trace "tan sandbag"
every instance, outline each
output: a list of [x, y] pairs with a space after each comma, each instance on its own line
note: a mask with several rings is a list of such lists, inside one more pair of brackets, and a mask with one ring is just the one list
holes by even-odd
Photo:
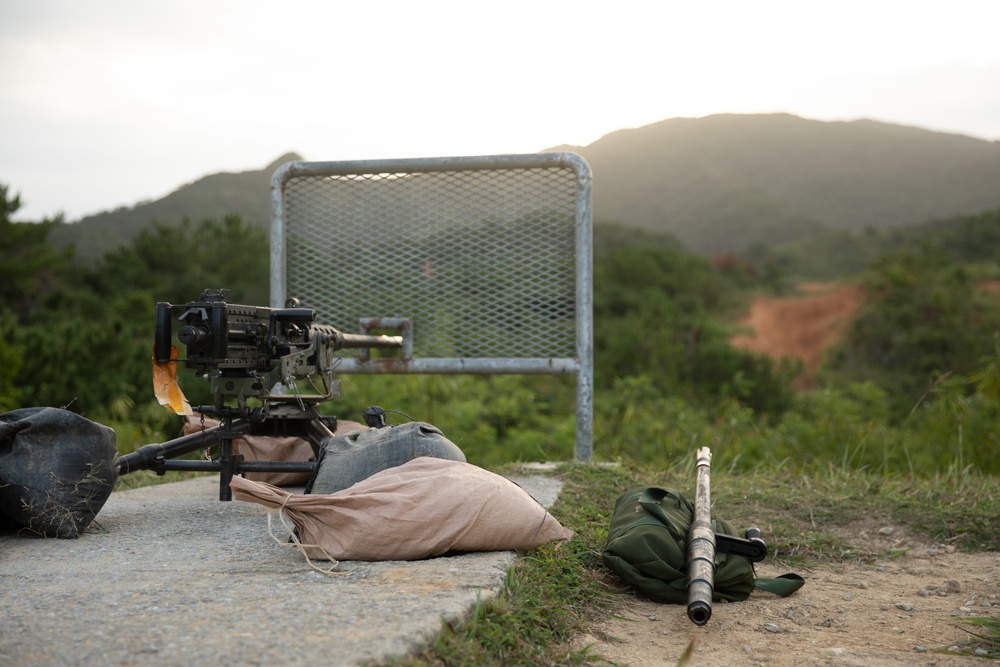
[[[289, 462], [308, 462], [316, 459], [311, 445], [307, 440], [297, 437], [280, 437], [247, 435], [233, 441], [233, 452], [244, 456], [246, 461]], [[308, 472], [249, 472], [246, 478], [281, 486], [296, 486], [306, 484], [313, 473]], [[183, 429], [185, 436], [220, 425], [220, 421], [202, 417], [196, 414], [187, 416]], [[337, 435], [368, 428], [364, 425], [353, 421], [338, 421]]]
[[468, 463], [421, 456], [402, 465], [378, 473], [342, 491], [324, 495], [291, 494], [272, 485], [236, 477], [230, 483], [236, 499], [281, 509], [295, 525], [307, 556], [315, 560], [413, 560], [442, 555], [450, 551], [528, 550], [547, 543], [567, 541], [573, 533], [566, 529], [526, 492], [508, 479]]

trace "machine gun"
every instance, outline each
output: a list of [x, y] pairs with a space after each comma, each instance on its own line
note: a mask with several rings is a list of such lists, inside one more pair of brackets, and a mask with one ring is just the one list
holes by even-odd
[[[177, 348], [172, 345], [172, 317], [184, 323], [177, 331], [177, 340], [186, 346], [186, 366], [210, 380], [213, 405], [196, 407], [193, 411], [220, 419], [221, 425], [163, 443], [149, 444], [118, 458], [118, 475], [147, 468], [162, 475], [169, 470], [220, 472], [220, 500], [231, 500], [230, 481], [234, 475], [250, 472], [313, 472], [316, 462], [280, 462], [246, 461], [232, 450], [232, 441], [246, 435], [296, 436], [308, 439], [317, 455], [321, 441], [336, 429], [335, 420], [320, 415], [316, 406], [340, 395], [340, 383], [335, 374], [338, 350], [346, 348], [401, 348], [403, 337], [344, 333], [333, 327], [316, 323], [316, 312], [291, 299], [282, 309], [233, 304], [229, 290], [204, 290], [200, 300], [177, 306], [163, 301], [156, 305], [153, 356], [157, 398], [180, 415], [192, 412], [176, 383]], [[218, 443], [222, 446], [217, 461], [171, 460]]]
[[715, 562], [716, 551], [743, 556], [752, 562], [760, 562], [767, 556], [767, 548], [757, 527], [750, 527], [742, 538], [716, 532], [712, 529], [710, 480], [711, 462], [711, 451], [707, 446], [697, 450], [696, 476], [696, 489], [694, 505], [694, 517], [689, 529], [687, 546], [688, 562], [688, 602], [687, 613], [690, 620], [698, 626], [704, 626], [711, 617], [714, 588]]

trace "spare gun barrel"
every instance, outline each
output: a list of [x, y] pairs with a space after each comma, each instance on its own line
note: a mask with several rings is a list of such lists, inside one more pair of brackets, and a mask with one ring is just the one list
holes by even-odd
[[696, 492], [694, 506], [694, 519], [689, 528], [688, 541], [688, 605], [687, 612], [690, 620], [699, 626], [705, 625], [711, 617], [714, 584], [716, 545], [715, 534], [711, 522], [711, 494], [710, 487], [711, 451], [707, 446], [697, 450]]

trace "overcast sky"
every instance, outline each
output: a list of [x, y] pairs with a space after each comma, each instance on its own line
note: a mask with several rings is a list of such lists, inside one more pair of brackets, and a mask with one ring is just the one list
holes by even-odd
[[34, 220], [64, 212], [68, 220], [160, 197], [209, 173], [260, 169], [290, 150], [311, 161], [527, 153], [562, 144], [586, 145], [611, 132], [680, 116], [783, 112], [825, 121], [865, 118], [994, 140], [1000, 139], [1000, 2], [993, 0], [861, 0], [588, 2], [584, 0], [425, 1], [83, 0], [0, 0], [0, 181], [21, 194], [24, 207], [16, 219]]

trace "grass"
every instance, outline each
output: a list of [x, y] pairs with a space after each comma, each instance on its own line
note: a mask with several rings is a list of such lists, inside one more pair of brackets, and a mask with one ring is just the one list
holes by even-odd
[[980, 617], [960, 618], [962, 625], [958, 626], [972, 638], [962, 644], [954, 645], [939, 652], [948, 654], [990, 658], [1000, 660], [1000, 619]]
[[[693, 497], [693, 462], [660, 471], [620, 465], [612, 466], [564, 465], [555, 473], [564, 483], [560, 498], [550, 511], [576, 535], [567, 544], [546, 546], [525, 554], [509, 572], [503, 591], [494, 599], [480, 600], [464, 622], [444, 623], [438, 637], [417, 654], [385, 664], [394, 667], [422, 667], [456, 665], [588, 665], [604, 663], [598, 656], [572, 642], [593, 624], [626, 604], [632, 594], [604, 568], [601, 558], [614, 501], [625, 490], [645, 484], [673, 487]], [[746, 474], [713, 469], [713, 503], [719, 514], [740, 526], [757, 523], [769, 545], [769, 557], [793, 568], [849, 560], [872, 560], [894, 556], [899, 550], [870, 551], [850, 546], [846, 537], [863, 525], [904, 524], [911, 535], [968, 550], [1000, 550], [1000, 538], [992, 528], [1000, 523], [1000, 481], [996, 477], [967, 475], [962, 479], [889, 479], [868, 472], [832, 467], [806, 470], [771, 466]], [[997, 653], [997, 627], [984, 627], [969, 651], [986, 646]], [[512, 467], [499, 471], [525, 473]]]
[[595, 466], [567, 465], [555, 473], [565, 484], [552, 514], [575, 532], [573, 539], [563, 545], [546, 545], [523, 555], [509, 572], [503, 589], [497, 598], [479, 602], [464, 623], [444, 623], [438, 637], [420, 653], [388, 664], [393, 665], [572, 665], [591, 664], [593, 658], [586, 649], [570, 647], [570, 640], [585, 623], [595, 620], [618, 604], [616, 591], [606, 582], [597, 545], [605, 541], [610, 508], [628, 480], [619, 470]]

